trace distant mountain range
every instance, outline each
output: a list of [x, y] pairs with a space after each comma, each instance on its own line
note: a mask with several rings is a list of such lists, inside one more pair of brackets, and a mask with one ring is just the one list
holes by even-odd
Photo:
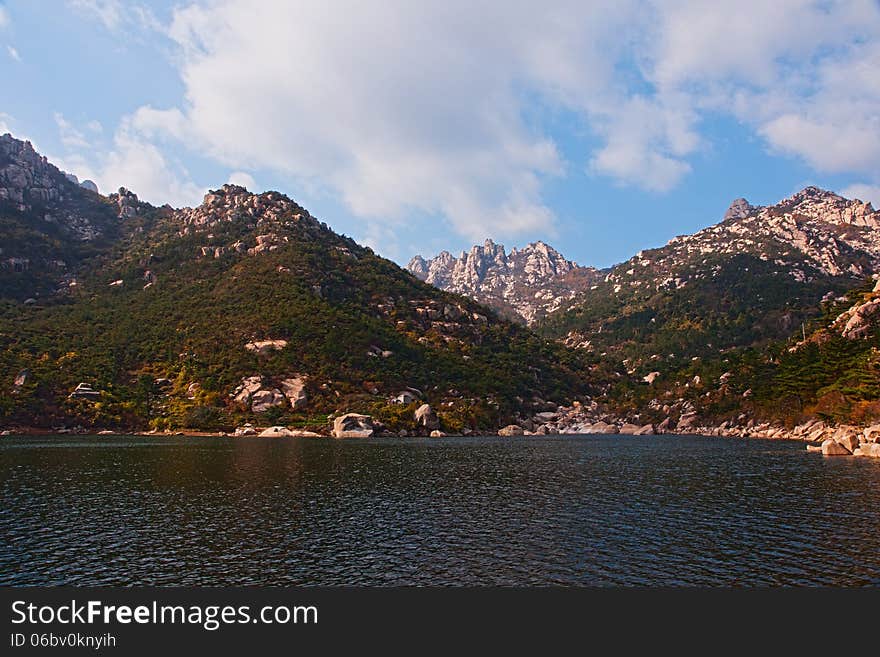
[[505, 252], [505, 247], [487, 239], [482, 246], [476, 245], [468, 252], [462, 252], [458, 258], [445, 251], [428, 260], [417, 254], [406, 266], [416, 277], [441, 289], [465, 295], [493, 308], [505, 316], [533, 325], [559, 309], [603, 276], [593, 267], [582, 267], [566, 259], [552, 247], [541, 241], [529, 244], [521, 249], [514, 248], [509, 254]]

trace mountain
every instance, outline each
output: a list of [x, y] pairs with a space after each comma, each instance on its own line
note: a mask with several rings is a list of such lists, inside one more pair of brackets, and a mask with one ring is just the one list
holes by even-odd
[[487, 239], [482, 246], [476, 245], [456, 258], [446, 251], [428, 260], [419, 255], [412, 258], [406, 267], [418, 278], [441, 289], [465, 295], [493, 308], [506, 317], [533, 324], [557, 310], [601, 277], [595, 269], [578, 265], [565, 259], [559, 252], [541, 241], [532, 243], [521, 249], [514, 248], [508, 255], [504, 246]]
[[[495, 429], [523, 412], [541, 410], [582, 396], [589, 389], [584, 372], [595, 363], [498, 316], [476, 302], [422, 283], [400, 267], [332, 230], [291, 199], [277, 192], [254, 194], [231, 184], [208, 193], [199, 207], [176, 210], [143, 205], [127, 190], [106, 198], [75, 185], [20, 141], [15, 148], [54, 185], [50, 194], [43, 177], [14, 178], [16, 194], [0, 234], [6, 258], [24, 252], [30, 235], [52, 244], [63, 254], [77, 253], [62, 275], [77, 283], [58, 286], [52, 277], [34, 276], [34, 269], [3, 271], [0, 292], [0, 425], [228, 429], [246, 422], [327, 429], [328, 416], [355, 411], [371, 415], [378, 426], [395, 431]], [[39, 287], [41, 295], [23, 304], [21, 291]], [[415, 410], [426, 401], [432, 408], [416, 417]], [[59, 220], [46, 221], [47, 210]]]
[[83, 187], [36, 152], [30, 142], [20, 141], [5, 133], [0, 138], [0, 234], [3, 238], [0, 248], [0, 297], [14, 298], [21, 301], [51, 294], [73, 282], [73, 273], [82, 261], [104, 252], [121, 236], [141, 225], [136, 216], [137, 200], [128, 198], [125, 193], [105, 198], [94, 192], [89, 186]]
[[624, 360], [630, 371], [647, 373], [660, 367], [686, 363], [697, 357], [710, 357], [734, 348], [757, 346], [786, 338], [807, 321], [820, 315], [822, 302], [835, 299], [880, 269], [880, 215], [871, 205], [810, 186], [775, 205], [756, 208], [743, 199], [736, 199], [721, 222], [692, 235], [677, 237], [661, 248], [646, 250], [610, 270], [599, 283], [582, 293], [568, 308], [549, 317], [540, 328], [543, 333], [571, 345]]

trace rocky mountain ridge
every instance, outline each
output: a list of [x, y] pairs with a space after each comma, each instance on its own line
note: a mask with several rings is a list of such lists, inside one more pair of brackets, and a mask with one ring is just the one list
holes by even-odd
[[567, 311], [550, 317], [545, 327], [548, 334], [565, 340], [572, 347], [620, 352], [633, 366], [648, 359], [705, 355], [724, 349], [787, 337], [799, 324], [819, 312], [821, 302], [838, 296], [880, 270], [880, 214], [868, 203], [846, 199], [837, 194], [814, 187], [809, 187], [772, 206], [754, 207], [744, 199], [736, 199], [721, 222], [693, 234], [675, 237], [663, 247], [641, 251], [629, 260], [612, 268], [599, 283], [580, 295]]
[[74, 281], [77, 269], [82, 261], [105, 251], [122, 236], [134, 229], [133, 212], [124, 216], [114, 205], [114, 197], [107, 198], [97, 194], [91, 186], [78, 183], [75, 178], [63, 172], [34, 150], [32, 144], [5, 134], [0, 137], [0, 233], [4, 237], [0, 246], [0, 298], [10, 298], [22, 301], [44, 297], [66, 288]]
[[406, 268], [418, 278], [441, 289], [465, 295], [492, 307], [507, 316], [512, 316], [531, 325], [562, 307], [600, 275], [594, 268], [580, 266], [566, 259], [554, 248], [541, 241], [531, 243], [520, 249], [514, 248], [507, 254], [504, 246], [487, 239], [483, 245], [476, 245], [456, 258], [446, 250], [427, 260], [420, 255], [412, 258]]

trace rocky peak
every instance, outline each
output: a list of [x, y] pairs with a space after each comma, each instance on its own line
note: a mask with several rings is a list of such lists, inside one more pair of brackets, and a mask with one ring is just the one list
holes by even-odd
[[718, 265], [708, 269], [707, 260], [727, 256], [751, 255], [771, 264], [782, 275], [789, 276], [800, 282], [809, 282], [825, 276], [844, 276], [859, 279], [880, 271], [880, 215], [869, 203], [847, 199], [833, 192], [810, 186], [772, 206], [756, 207], [741, 199], [734, 201], [725, 221], [690, 235], [676, 237], [664, 247], [643, 253], [614, 268], [606, 278], [616, 294], [623, 294], [627, 289], [656, 290], [680, 289], [697, 280], [716, 276]]
[[0, 202], [13, 211], [57, 226], [76, 239], [84, 241], [91, 240], [104, 234], [112, 227], [105, 221], [113, 216], [102, 207], [101, 199], [79, 184], [75, 176], [64, 173], [36, 151], [31, 142], [17, 139], [7, 132], [0, 137]]
[[226, 183], [221, 188], [210, 191], [204, 196], [203, 203], [195, 208], [183, 208], [176, 213], [184, 227], [183, 232], [206, 229], [223, 222], [242, 221], [256, 225], [275, 223], [291, 224], [296, 223], [318, 226], [318, 222], [306, 210], [286, 196], [277, 192], [251, 193], [245, 187]]
[[[463, 251], [457, 259], [446, 250], [427, 260], [421, 256], [415, 256], [407, 266], [408, 270], [420, 279], [439, 288], [469, 296], [503, 313], [531, 323], [551, 312], [572, 298], [595, 273], [594, 269], [581, 267], [567, 260], [555, 249], [543, 242], [532, 243], [520, 249], [514, 247], [508, 255], [504, 246], [488, 239], [481, 245], [475, 245], [468, 251]], [[574, 272], [587, 275], [567, 282], [563, 278]]]
[[132, 192], [124, 187], [120, 187], [117, 193], [112, 194], [108, 197], [110, 201], [116, 205], [118, 209], [118, 216], [121, 220], [139, 215], [141, 204], [136, 194]]
[[22, 212], [30, 212], [36, 206], [43, 206], [52, 202], [61, 200], [68, 188], [75, 185], [57, 168], [35, 151], [30, 141], [20, 141], [8, 133], [0, 136], [0, 200], [12, 203], [16, 209]]
[[724, 221], [743, 218], [747, 216], [753, 211], [757, 209], [756, 207], [751, 205], [745, 198], [736, 198], [730, 205], [724, 215], [723, 219]]
[[880, 214], [874, 210], [870, 202], [866, 203], [858, 200], [851, 200], [832, 192], [813, 186], [809, 186], [774, 206], [778, 211], [802, 218], [817, 220], [829, 224], [848, 224], [873, 228], [880, 227]]

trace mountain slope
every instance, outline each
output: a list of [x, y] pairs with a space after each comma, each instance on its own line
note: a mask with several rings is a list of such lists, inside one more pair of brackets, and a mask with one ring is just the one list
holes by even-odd
[[602, 281], [583, 293], [571, 307], [552, 316], [540, 327], [544, 334], [572, 345], [623, 359], [632, 371], [659, 369], [658, 363], [683, 364], [695, 357], [708, 357], [735, 347], [760, 345], [788, 337], [802, 323], [818, 315], [821, 301], [834, 298], [857, 285], [880, 267], [880, 215], [869, 204], [853, 201], [811, 186], [774, 206], [754, 208], [742, 199], [736, 200], [722, 222], [690, 236], [677, 237], [661, 248], [643, 251], [610, 271]]
[[0, 236], [0, 298], [22, 300], [47, 296], [69, 286], [75, 279], [77, 269], [84, 260], [105, 252], [122, 236], [143, 226], [143, 217], [139, 217], [141, 205], [135, 197], [124, 190], [108, 198], [100, 196], [89, 187], [80, 185], [36, 152], [30, 143], [21, 141], [7, 134], [0, 136]]
[[407, 269], [420, 279], [439, 288], [468, 296], [495, 309], [504, 316], [533, 324], [559, 308], [601, 276], [594, 268], [581, 267], [566, 259], [557, 251], [543, 242], [532, 243], [521, 249], [514, 248], [508, 255], [503, 245], [497, 245], [490, 239], [481, 246], [476, 245], [456, 258], [446, 251], [428, 260], [417, 254], [408, 264]]
[[149, 223], [118, 238], [106, 252], [85, 262], [74, 287], [36, 304], [0, 303], [0, 422], [50, 426], [80, 424], [84, 426], [228, 428], [245, 421], [325, 428], [329, 412], [367, 411], [392, 430], [415, 430], [414, 409], [429, 401], [443, 429], [494, 428], [514, 418], [520, 410], [533, 410], [581, 396], [588, 388], [583, 375], [588, 361], [503, 319], [476, 303], [422, 283], [396, 265], [332, 231], [287, 197], [273, 191], [257, 195], [230, 184], [209, 194], [199, 208], [149, 210]]

